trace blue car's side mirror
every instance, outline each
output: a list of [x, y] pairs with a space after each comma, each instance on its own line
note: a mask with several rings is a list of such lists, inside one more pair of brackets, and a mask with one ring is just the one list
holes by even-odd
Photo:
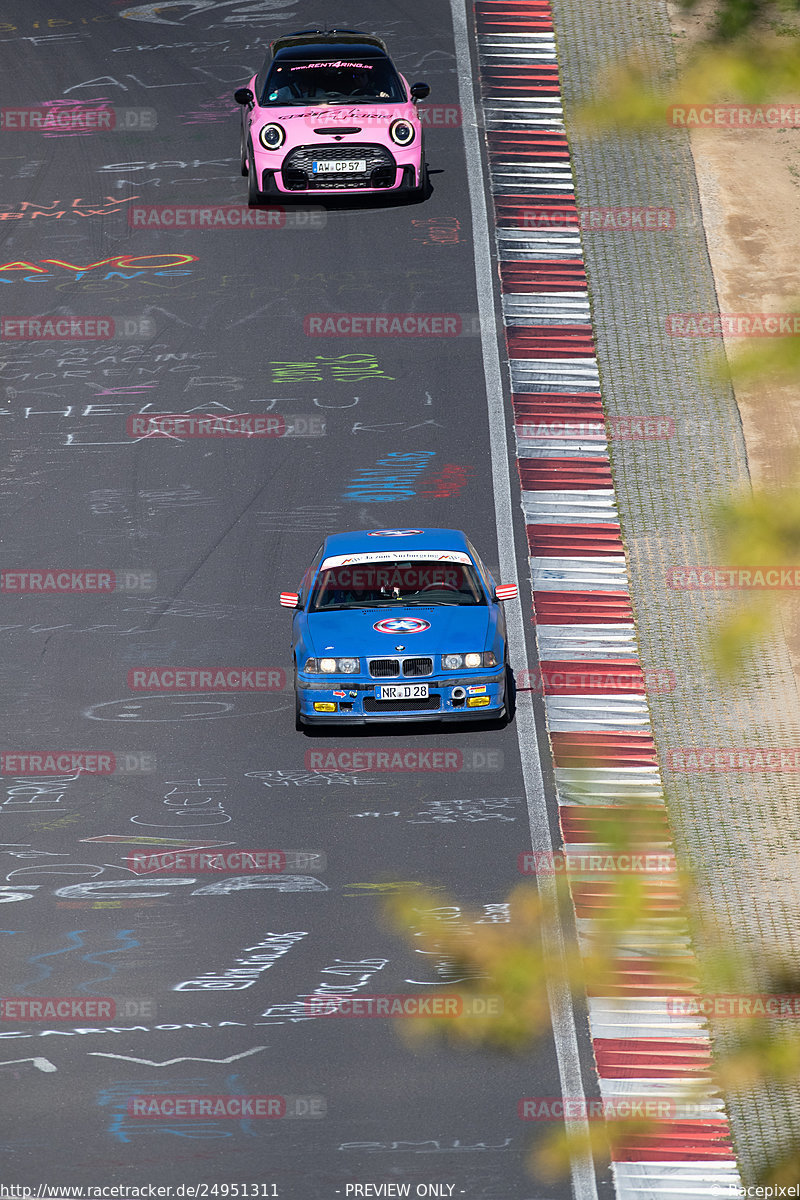
[[496, 601], [501, 602], [517, 598], [518, 594], [518, 589], [517, 585], [512, 584], [510, 585], [497, 585], [495, 589], [495, 597]]

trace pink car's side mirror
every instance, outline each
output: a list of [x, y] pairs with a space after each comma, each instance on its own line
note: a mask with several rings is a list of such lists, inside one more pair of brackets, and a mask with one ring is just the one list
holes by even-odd
[[293, 609], [297, 608], [299, 601], [299, 594], [292, 592], [282, 592], [280, 595], [280, 602], [281, 606]]

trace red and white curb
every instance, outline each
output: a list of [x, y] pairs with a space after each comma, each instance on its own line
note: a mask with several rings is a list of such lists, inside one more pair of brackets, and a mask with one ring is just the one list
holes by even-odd
[[[605, 820], [612, 824], [625, 804], [637, 806], [625, 819], [636, 822], [641, 851], [674, 856], [640, 663], [604, 419], [569, 150], [564, 126], [553, 23], [548, 0], [475, 0], [475, 22], [520, 478], [529, 546], [537, 641], [564, 846], [574, 854], [615, 853], [612, 843], [597, 842]], [[669, 1101], [669, 1116], [615, 1148], [612, 1169], [620, 1200], [659, 1200], [739, 1194], [741, 1185], [722, 1097], [711, 1076], [711, 1042], [703, 1018], [672, 1014], [669, 998], [698, 995], [699, 977], [674, 871], [644, 876], [647, 918], [633, 934], [621, 936], [605, 993], [588, 997], [589, 1021], [602, 1098], [654, 1096]], [[590, 870], [569, 875], [580, 943], [588, 951], [598, 933], [598, 919], [616, 904], [614, 878]]]

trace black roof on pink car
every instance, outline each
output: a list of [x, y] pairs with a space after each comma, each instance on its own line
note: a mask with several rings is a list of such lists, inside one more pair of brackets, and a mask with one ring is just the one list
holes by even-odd
[[313, 52], [319, 49], [322, 54], [335, 53], [338, 47], [352, 51], [355, 45], [362, 51], [377, 50], [388, 55], [386, 44], [378, 37], [355, 30], [332, 30], [306, 29], [284, 36], [271, 43], [271, 50], [274, 57], [282, 56], [290, 57], [292, 51]]

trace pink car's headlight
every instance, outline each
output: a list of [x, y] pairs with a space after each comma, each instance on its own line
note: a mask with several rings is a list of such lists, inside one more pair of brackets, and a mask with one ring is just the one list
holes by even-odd
[[270, 150], [275, 150], [279, 148], [285, 140], [285, 130], [281, 125], [274, 123], [270, 123], [263, 126], [259, 133], [259, 141], [264, 148]]
[[401, 119], [393, 122], [390, 127], [389, 132], [391, 139], [398, 145], [402, 147], [410, 145], [413, 141], [415, 137], [415, 130], [413, 125], [407, 120]]

